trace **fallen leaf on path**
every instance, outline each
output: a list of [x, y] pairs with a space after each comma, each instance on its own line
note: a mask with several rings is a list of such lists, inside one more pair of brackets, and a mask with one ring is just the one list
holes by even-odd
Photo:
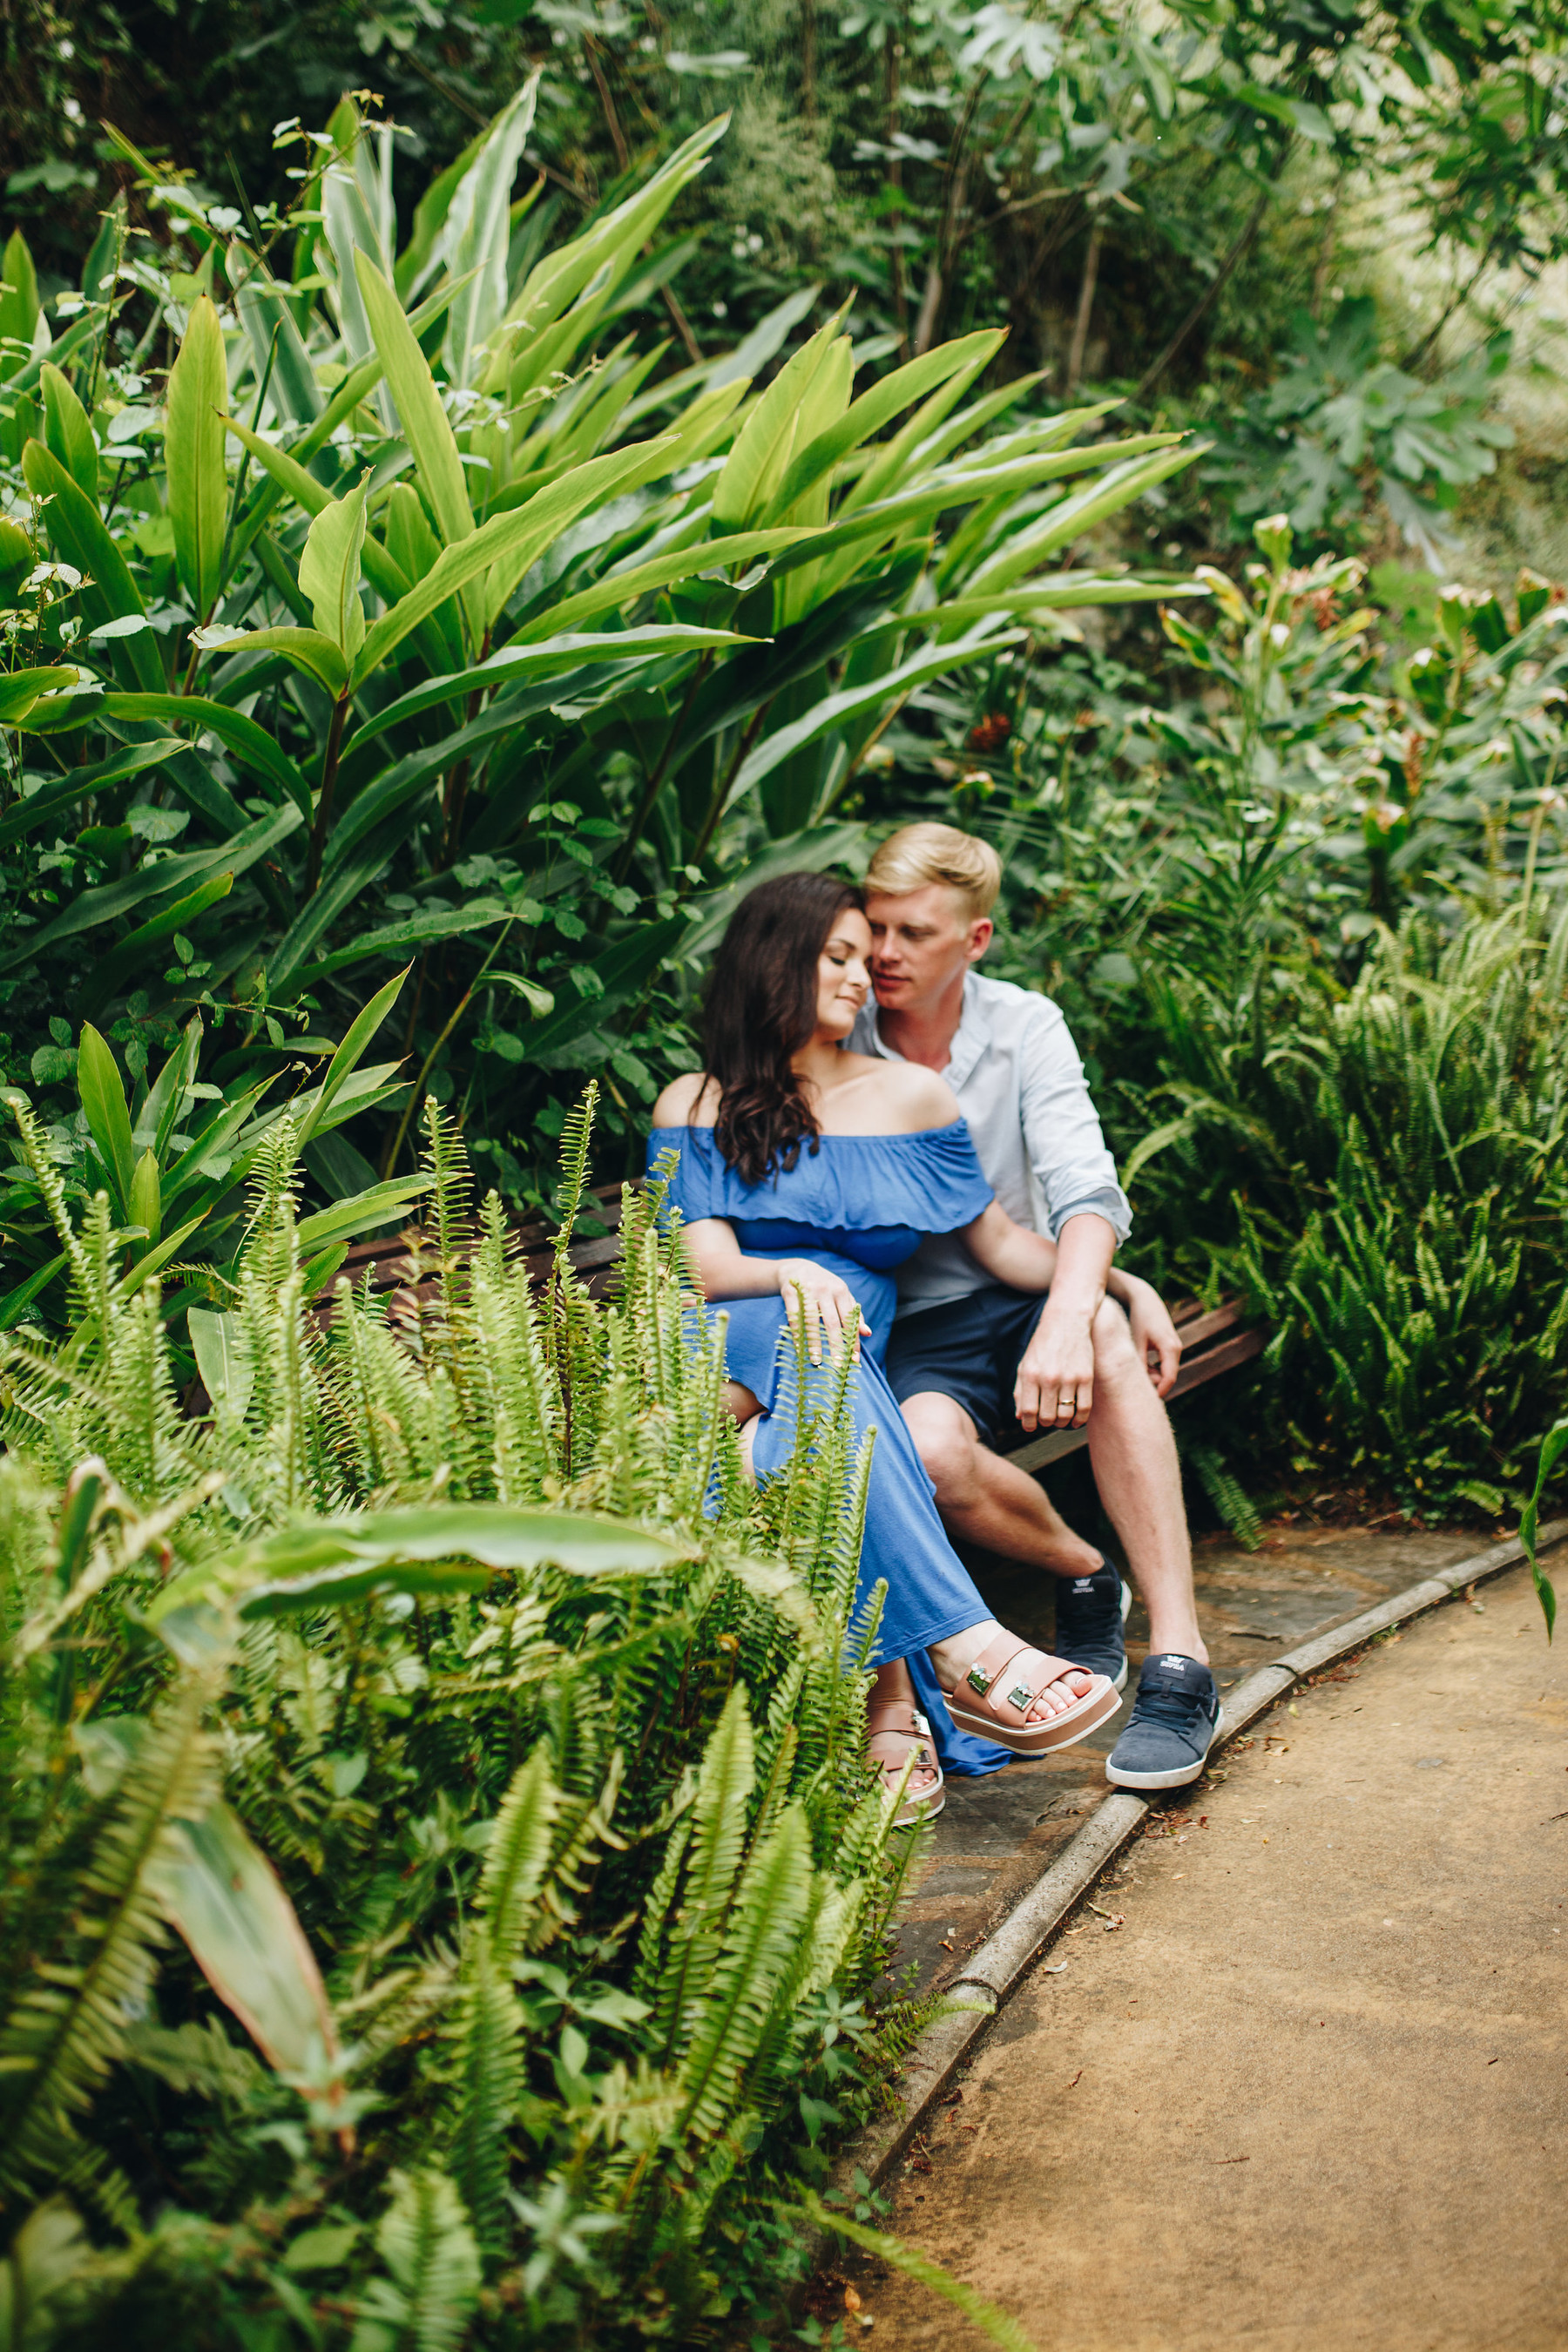
[[844, 2287], [844, 2305], [847, 2311], [857, 2312], [861, 2308], [861, 2298], [853, 2284]]

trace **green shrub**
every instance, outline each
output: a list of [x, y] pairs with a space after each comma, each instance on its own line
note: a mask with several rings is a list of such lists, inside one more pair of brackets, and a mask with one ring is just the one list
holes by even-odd
[[[861, 2112], [899, 2039], [899, 2012], [868, 2007], [897, 1883], [885, 1805], [862, 1764], [867, 1625], [850, 1626], [865, 1464], [849, 1460], [840, 1397], [805, 1421], [792, 1468], [760, 1498], [744, 1478], [710, 1344], [649, 1195], [629, 1200], [618, 1292], [595, 1302], [561, 1252], [540, 1297], [514, 1262], [493, 1196], [472, 1226], [461, 1145], [434, 1105], [426, 1114], [434, 1214], [418, 1286], [392, 1308], [342, 1282], [329, 1322], [309, 1309], [298, 1243], [294, 1120], [269, 1129], [252, 1171], [250, 1223], [228, 1307], [191, 1316], [211, 1417], [182, 1413], [154, 1279], [128, 1295], [114, 1283], [108, 1198], [94, 1202], [74, 1268], [79, 1335], [67, 1350], [9, 1342], [1, 1475], [0, 1932], [9, 2008], [0, 2027], [0, 2177], [7, 2293], [31, 2298], [27, 2348], [129, 2342], [372, 2347], [700, 2341], [790, 2274], [779, 2194], [824, 2175], [823, 2131]], [[586, 1170], [587, 1122], [569, 1131], [562, 1202], [568, 1229]]]
[[[1194, 454], [1174, 434], [1087, 441], [1105, 405], [1039, 415], [1034, 376], [978, 392], [1006, 339], [994, 329], [936, 347], [855, 395], [858, 360], [838, 312], [763, 380], [802, 314], [781, 306], [737, 350], [679, 367], [633, 323], [658, 282], [661, 226], [724, 131], [718, 120], [554, 245], [531, 194], [511, 198], [534, 100], [531, 81], [423, 198], [399, 247], [389, 133], [342, 105], [322, 134], [285, 133], [302, 175], [292, 211], [241, 220], [120, 143], [173, 243], [153, 247], [115, 208], [86, 268], [87, 298], [50, 346], [36, 291], [19, 294], [0, 357], [0, 604], [9, 652], [0, 722], [17, 747], [0, 816], [0, 993], [9, 1077], [47, 1090], [82, 1017], [120, 1047], [133, 1078], [200, 1008], [222, 1086], [346, 1025], [367, 979], [418, 959], [401, 1028], [416, 1092], [452, 1102], [510, 1199], [537, 1199], [548, 1178], [536, 1163], [586, 1071], [605, 1072], [611, 1135], [627, 1150], [671, 1042], [668, 1019], [647, 1017], [661, 972], [700, 960], [739, 880], [768, 864], [821, 864], [858, 845], [840, 804], [893, 717], [919, 688], [1022, 639], [1020, 617], [1151, 593], [1137, 579], [1049, 567]], [[386, 1178], [401, 1169], [408, 1120], [359, 1122], [358, 1144]]]

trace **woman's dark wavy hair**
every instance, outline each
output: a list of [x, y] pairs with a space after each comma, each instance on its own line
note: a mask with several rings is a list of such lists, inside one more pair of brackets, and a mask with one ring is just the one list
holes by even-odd
[[795, 1168], [804, 1139], [816, 1150], [817, 1123], [790, 1059], [810, 1038], [816, 1024], [818, 961], [836, 919], [847, 908], [863, 908], [861, 891], [819, 873], [797, 872], [776, 877], [753, 888], [736, 908], [719, 948], [706, 999], [703, 1029], [705, 1067], [721, 1089], [713, 1135], [723, 1158], [751, 1184], [761, 1183], [777, 1169]]

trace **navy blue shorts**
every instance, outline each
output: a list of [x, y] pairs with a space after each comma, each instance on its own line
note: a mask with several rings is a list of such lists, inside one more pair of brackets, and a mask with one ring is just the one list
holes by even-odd
[[1017, 1368], [1046, 1305], [1046, 1295], [989, 1286], [964, 1297], [895, 1319], [886, 1358], [886, 1379], [900, 1406], [915, 1394], [936, 1392], [951, 1397], [969, 1415], [982, 1442], [989, 1442], [1017, 1428], [1012, 1398]]

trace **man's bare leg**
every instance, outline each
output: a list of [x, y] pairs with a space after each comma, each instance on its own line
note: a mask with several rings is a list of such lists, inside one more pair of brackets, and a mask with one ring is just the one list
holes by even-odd
[[[1132, 1344], [1125, 1315], [1108, 1300], [1094, 1318], [1094, 1397], [1087, 1425], [1097, 1486], [1150, 1617], [1151, 1648], [1207, 1661], [1197, 1623], [1189, 1543], [1176, 1453], [1167, 1416]], [[1063, 1577], [1085, 1576], [1099, 1564], [1099, 1554], [1063, 1522], [1036, 1481], [982, 1444], [968, 1415], [950, 1397], [925, 1391], [908, 1400], [903, 1412], [937, 1491], [938, 1507], [950, 1530], [965, 1540]]]

